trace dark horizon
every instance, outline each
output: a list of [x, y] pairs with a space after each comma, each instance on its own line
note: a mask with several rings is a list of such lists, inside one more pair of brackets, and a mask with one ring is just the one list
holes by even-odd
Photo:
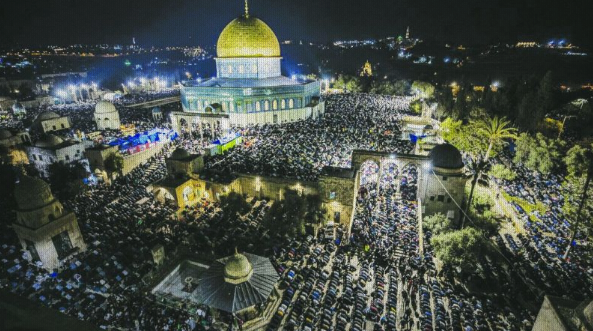
[[[324, 43], [339, 39], [361, 39], [403, 35], [409, 25], [413, 37], [443, 42], [477, 44], [507, 43], [522, 40], [544, 41], [553, 38], [565, 39], [579, 46], [591, 48], [593, 28], [587, 21], [590, 4], [568, 6], [562, 2], [523, 0], [497, 0], [476, 3], [468, 0], [462, 0], [451, 3], [433, 0], [421, 2], [402, 0], [395, 4], [382, 0], [358, 1], [352, 0], [326, 1], [250, 0], [251, 13], [265, 21], [275, 32], [280, 40], [307, 40]], [[83, 44], [130, 44], [134, 36], [138, 44], [148, 46], [214, 45], [219, 34], [226, 24], [243, 13], [243, 0], [180, 0], [167, 2], [152, 0], [145, 0], [141, 3], [131, 0], [89, 0], [82, 2], [70, 0], [25, 0], [4, 4], [0, 19], [0, 25], [3, 35], [0, 45], [5, 47]]]

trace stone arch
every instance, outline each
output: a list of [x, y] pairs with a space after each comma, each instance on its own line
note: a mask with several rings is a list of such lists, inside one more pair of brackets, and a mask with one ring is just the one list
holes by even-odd
[[377, 183], [379, 179], [380, 167], [381, 163], [376, 161], [377, 160], [369, 159], [362, 163], [359, 170], [360, 182], [361, 186], [373, 183]]

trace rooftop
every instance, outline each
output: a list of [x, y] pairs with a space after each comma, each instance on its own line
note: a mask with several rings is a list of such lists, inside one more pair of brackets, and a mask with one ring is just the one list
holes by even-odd
[[266, 87], [289, 86], [294, 86], [305, 85], [314, 82], [313, 80], [304, 80], [292, 79], [284, 76], [275, 77], [258, 79], [246, 79], [224, 78], [220, 78], [216, 77], [199, 82], [197, 81], [189, 81], [182, 83], [186, 87], [210, 87], [233, 88], [251, 88]]

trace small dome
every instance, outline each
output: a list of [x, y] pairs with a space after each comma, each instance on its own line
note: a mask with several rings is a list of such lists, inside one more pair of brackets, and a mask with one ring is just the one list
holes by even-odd
[[40, 179], [24, 175], [20, 179], [15, 188], [14, 193], [16, 201], [20, 209], [33, 209], [42, 207], [54, 201], [54, 198], [52, 194], [48, 183]]
[[12, 137], [13, 136], [11, 132], [5, 129], [1, 129], [0, 132], [0, 139], [7, 139]]
[[95, 109], [95, 114], [106, 114], [110, 113], [117, 112], [117, 110], [113, 104], [107, 101], [100, 101], [96, 104]]
[[253, 272], [253, 268], [251, 264], [245, 255], [236, 252], [233, 256], [229, 257], [226, 262], [224, 267], [224, 271], [225, 281], [233, 283], [240, 283], [248, 280]]
[[171, 154], [170, 159], [177, 160], [185, 159], [186, 158], [190, 156], [190, 153], [186, 150], [182, 148], [178, 148]]
[[59, 118], [60, 116], [54, 112], [48, 111], [47, 111], [39, 114], [37, 118], [38, 121], [50, 120], [51, 119]]
[[430, 159], [433, 167], [447, 169], [459, 169], [464, 167], [464, 165], [461, 154], [457, 148], [450, 144], [446, 143], [434, 147], [429, 154]]
[[162, 113], [161, 109], [159, 108], [161, 107], [155, 107], [152, 109], [152, 113], [154, 114], [158, 114]]
[[219, 37], [217, 44], [217, 56], [220, 58], [237, 58], [246, 57], [250, 58], [261, 57], [280, 57], [280, 45], [276, 36], [270, 27], [262, 21], [252, 16], [244, 15], [230, 22], [223, 30]]
[[51, 134], [47, 134], [38, 141], [36, 142], [35, 146], [38, 147], [44, 148], [57, 146], [63, 143], [64, 141], [63, 139], [55, 135]]

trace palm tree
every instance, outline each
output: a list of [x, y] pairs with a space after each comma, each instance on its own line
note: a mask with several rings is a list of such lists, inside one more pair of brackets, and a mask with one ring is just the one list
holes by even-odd
[[486, 136], [489, 141], [488, 148], [485, 157], [484, 162], [488, 162], [492, 150], [495, 144], [502, 142], [505, 139], [517, 139], [517, 129], [510, 126], [511, 122], [504, 117], [500, 118], [496, 116], [496, 117], [483, 120], [477, 123], [477, 128], [478, 132]]
[[572, 248], [572, 244], [576, 237], [580, 223], [582, 219], [582, 211], [586, 201], [587, 201], [588, 190], [593, 174], [593, 151], [589, 150], [586, 155], [589, 163], [587, 170], [587, 174], [581, 197], [576, 216], [576, 221], [574, 227], [573, 232], [567, 246], [566, 251], [563, 257], [566, 261], [568, 258]]
[[461, 229], [463, 229], [465, 224], [465, 220], [469, 212], [470, 207], [472, 202], [474, 191], [479, 178], [486, 169], [487, 171], [488, 163], [484, 157], [480, 155], [470, 158], [470, 162], [465, 166], [473, 173], [472, 176], [471, 187], [470, 192], [467, 203], [465, 207], [465, 210], [462, 216], [461, 225]]

